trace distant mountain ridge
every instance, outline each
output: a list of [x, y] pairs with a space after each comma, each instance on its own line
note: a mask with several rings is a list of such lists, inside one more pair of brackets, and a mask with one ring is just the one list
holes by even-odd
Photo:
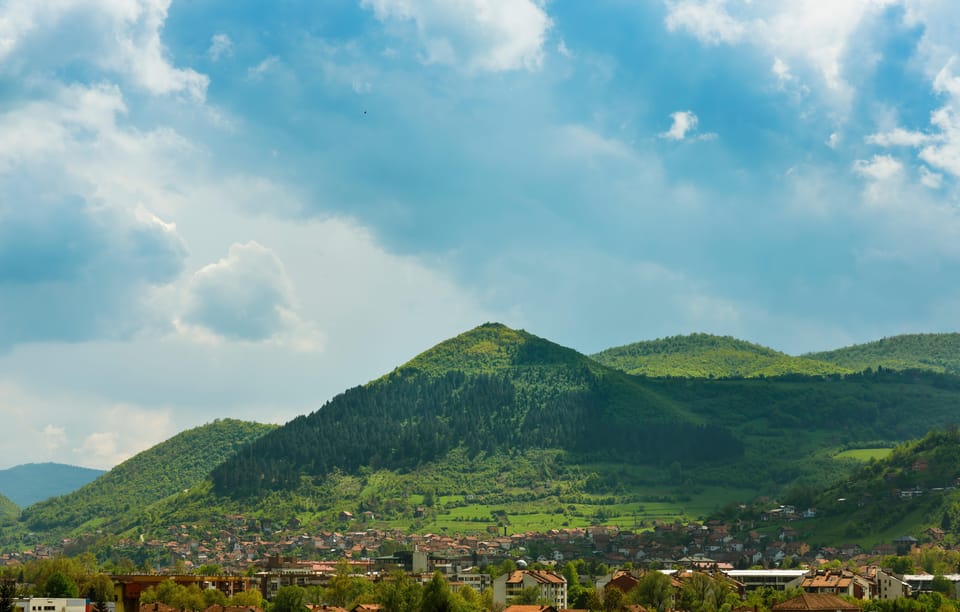
[[31, 463], [19, 465], [0, 471], [0, 492], [18, 506], [25, 507], [46, 499], [69, 493], [76, 490], [107, 472], [101, 470], [58, 463], [49, 462], [47, 463]]
[[905, 334], [834, 350], [805, 354], [805, 358], [831, 363], [841, 367], [857, 371], [880, 367], [897, 370], [918, 369], [929, 370], [954, 374], [960, 374], [960, 333], [932, 333], [930, 334]]
[[822, 376], [849, 374], [879, 367], [899, 371], [916, 369], [955, 374], [960, 374], [960, 333], [922, 334], [903, 335], [837, 349], [794, 356], [757, 344], [727, 336], [693, 333], [609, 348], [590, 356], [599, 363], [631, 374], [656, 377], [715, 378], [747, 378], [789, 375]]
[[767, 347], [727, 336], [694, 333], [689, 335], [669, 337], [657, 340], [638, 342], [605, 350], [590, 356], [600, 363], [631, 374], [658, 377], [714, 378], [777, 376], [788, 374], [798, 374], [814, 376], [851, 373], [855, 370], [836, 364], [805, 357], [794, 357]]

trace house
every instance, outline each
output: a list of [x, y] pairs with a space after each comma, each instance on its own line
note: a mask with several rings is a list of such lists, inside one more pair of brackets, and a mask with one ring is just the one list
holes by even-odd
[[517, 570], [497, 577], [493, 583], [493, 597], [494, 603], [505, 604], [511, 599], [517, 596], [525, 589], [535, 587], [539, 590], [541, 599], [552, 602], [557, 609], [567, 608], [567, 586], [566, 579], [561, 575], [551, 571], [543, 570]]

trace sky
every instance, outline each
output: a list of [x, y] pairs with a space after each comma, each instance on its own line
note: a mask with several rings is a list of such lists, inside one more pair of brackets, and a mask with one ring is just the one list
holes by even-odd
[[48, 0], [0, 0], [0, 417], [5, 422], [0, 467], [49, 461], [106, 469], [185, 429], [226, 417], [277, 423], [314, 411], [339, 392], [378, 377], [438, 342], [488, 321], [499, 321], [587, 353], [632, 342], [695, 332], [730, 335], [798, 355], [906, 333], [958, 331], [960, 315], [960, 6], [951, 0], [644, 0]]

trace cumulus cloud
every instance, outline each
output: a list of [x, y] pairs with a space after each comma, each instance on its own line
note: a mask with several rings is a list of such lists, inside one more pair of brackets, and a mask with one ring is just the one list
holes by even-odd
[[315, 342], [316, 333], [300, 319], [293, 288], [283, 264], [273, 251], [255, 242], [232, 245], [226, 257], [197, 271], [190, 282], [189, 303], [182, 319], [184, 324], [199, 326], [220, 337], [235, 340], [255, 342], [293, 337], [304, 347]]
[[[883, 147], [903, 146], [918, 149], [918, 158], [930, 166], [944, 171], [955, 177], [960, 177], [960, 78], [953, 74], [954, 59], [952, 57], [937, 73], [932, 84], [933, 91], [946, 97], [947, 101], [943, 106], [933, 111], [930, 116], [930, 132], [924, 132], [896, 127], [890, 130], [869, 135], [866, 139], [867, 143]], [[939, 186], [939, 180], [932, 175], [926, 174], [921, 178], [928, 187], [935, 183]]]
[[134, 211], [101, 206], [79, 197], [46, 199], [30, 192], [27, 187], [0, 180], [0, 189], [5, 190], [5, 200], [0, 202], [0, 313], [0, 344], [57, 339], [76, 341], [100, 337], [124, 337], [143, 327], [146, 315], [145, 292], [149, 287], [169, 282], [179, 274], [186, 252], [178, 235], [167, 226], [137, 217]]
[[705, 1], [689, 0], [667, 2], [668, 10], [666, 21], [666, 25], [669, 31], [686, 30], [703, 42], [710, 44], [735, 43], [739, 41], [747, 34], [748, 28], [747, 24], [731, 16], [726, 9], [727, 0], [709, 0]]
[[423, 61], [427, 63], [462, 65], [471, 70], [496, 72], [520, 69], [536, 70], [541, 65], [544, 53], [543, 46], [552, 23], [541, 2], [532, 0], [362, 0], [361, 4], [372, 11], [378, 20], [404, 26], [412, 25], [423, 51]]
[[671, 114], [672, 124], [668, 130], [659, 134], [660, 138], [677, 141], [681, 141], [686, 139], [709, 140], [715, 138], [716, 134], [711, 132], [705, 133], [697, 133], [697, 129], [699, 121], [698, 117], [691, 111], [678, 111]]
[[854, 171], [860, 176], [878, 181], [882, 181], [897, 177], [901, 175], [903, 170], [903, 166], [899, 161], [888, 155], [875, 155], [869, 160], [857, 160], [854, 164]]
[[135, 85], [153, 94], [183, 94], [197, 101], [204, 101], [209, 81], [208, 77], [188, 68], [174, 67], [160, 36], [171, 0], [132, 0], [121, 2], [110, 0], [64, 0], [57, 2], [38, 2], [34, 0], [11, 0], [0, 5], [0, 70], [8, 71], [22, 64], [20, 59], [28, 57], [32, 72], [44, 68], [53, 71], [75, 62], [82, 62], [122, 76]]
[[143, 133], [120, 129], [116, 119], [126, 112], [126, 105], [116, 86], [54, 87], [50, 99], [29, 101], [0, 115], [0, 253], [0, 345], [41, 340], [84, 340], [98, 337], [123, 338], [149, 324], [145, 301], [151, 288], [168, 283], [179, 275], [188, 252], [174, 225], [163, 220], [149, 207], [165, 198], [152, 196], [152, 183], [165, 176], [163, 154], [179, 146], [179, 138], [167, 132]]
[[759, 46], [774, 58], [773, 72], [781, 86], [788, 80], [795, 80], [796, 76], [790, 68], [795, 62], [810, 66], [839, 106], [846, 107], [853, 92], [844, 75], [843, 58], [855, 33], [864, 21], [879, 14], [898, 0], [854, 0], [826, 3], [816, 0], [802, 0], [786, 3], [737, 3], [735, 7], [726, 0], [667, 0], [666, 28], [670, 31], [686, 31], [705, 44], [751, 44]]

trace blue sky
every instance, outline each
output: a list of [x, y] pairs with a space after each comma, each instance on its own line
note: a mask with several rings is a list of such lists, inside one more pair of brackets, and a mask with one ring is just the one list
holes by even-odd
[[388, 371], [434, 343], [486, 321], [499, 320], [586, 352], [644, 339], [695, 332], [728, 334], [797, 354], [912, 332], [956, 331], [960, 309], [960, 216], [957, 187], [960, 165], [960, 10], [949, 1], [881, 0], [775, 3], [740, 0], [596, 0], [286, 0], [279, 2], [204, 0], [5, 0], [0, 3], [0, 410], [15, 436], [0, 452], [0, 466], [50, 460], [106, 468], [182, 429], [223, 417], [280, 422], [315, 409], [336, 393]]

